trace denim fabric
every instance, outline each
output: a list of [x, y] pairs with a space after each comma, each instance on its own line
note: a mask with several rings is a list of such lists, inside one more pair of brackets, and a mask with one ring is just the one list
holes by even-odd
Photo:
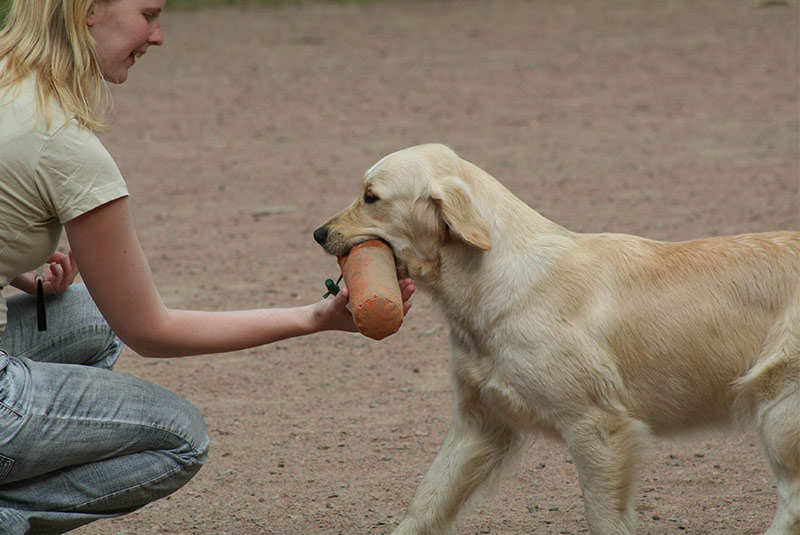
[[201, 468], [208, 450], [208, 437], [202, 416], [189, 402], [156, 385], [111, 370], [123, 346], [108, 326], [83, 285], [74, 285], [67, 292], [47, 298], [48, 331], [36, 331], [35, 299], [23, 294], [8, 299], [8, 326], [0, 343], [0, 535], [61, 533], [98, 519], [122, 515], [179, 489]]

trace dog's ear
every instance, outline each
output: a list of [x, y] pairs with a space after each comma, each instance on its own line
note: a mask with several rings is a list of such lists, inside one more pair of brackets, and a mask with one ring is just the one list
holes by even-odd
[[489, 231], [486, 225], [481, 219], [475, 208], [473, 195], [464, 181], [454, 176], [440, 178], [431, 190], [431, 198], [439, 207], [442, 218], [450, 230], [452, 234], [469, 244], [482, 250], [490, 250], [492, 245]]

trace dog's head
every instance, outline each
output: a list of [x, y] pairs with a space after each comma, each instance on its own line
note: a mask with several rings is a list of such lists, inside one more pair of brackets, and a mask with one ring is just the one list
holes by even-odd
[[489, 250], [491, 246], [490, 233], [476, 205], [474, 192], [466, 176], [469, 166], [450, 149], [442, 145], [432, 144], [413, 147], [388, 155], [379, 161], [365, 173], [360, 193], [349, 207], [334, 216], [314, 231], [314, 238], [328, 253], [338, 256], [346, 255], [354, 245], [368, 240], [379, 239], [388, 243], [394, 251], [399, 275], [423, 279], [434, 277], [438, 272], [438, 251], [443, 244], [456, 242], [470, 248]]

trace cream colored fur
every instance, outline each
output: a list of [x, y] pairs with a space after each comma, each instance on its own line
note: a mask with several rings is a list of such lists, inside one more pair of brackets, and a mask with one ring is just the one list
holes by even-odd
[[454, 420], [438, 455], [422, 481], [396, 534], [452, 534], [456, 519], [481, 490], [494, 481], [531, 431], [563, 437], [578, 469], [588, 527], [593, 535], [635, 533], [634, 484], [639, 453], [653, 434], [666, 434], [696, 428], [744, 423], [757, 429], [777, 481], [778, 509], [768, 535], [800, 535], [800, 232], [776, 232], [666, 243], [628, 235], [574, 233], [540, 216], [488, 174], [441, 145], [422, 145], [388, 155], [366, 173], [362, 190], [352, 205], [326, 222], [314, 235], [330, 254], [341, 255], [363, 240], [379, 238], [393, 246], [400, 275], [413, 277], [418, 287], [430, 294], [450, 325], [453, 350], [452, 367], [456, 399]]

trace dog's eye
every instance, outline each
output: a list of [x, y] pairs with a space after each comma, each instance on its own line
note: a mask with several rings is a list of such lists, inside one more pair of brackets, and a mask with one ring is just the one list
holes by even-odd
[[380, 198], [376, 195], [370, 191], [367, 191], [364, 196], [364, 202], [368, 204], [371, 204], [376, 202], [380, 200]]

